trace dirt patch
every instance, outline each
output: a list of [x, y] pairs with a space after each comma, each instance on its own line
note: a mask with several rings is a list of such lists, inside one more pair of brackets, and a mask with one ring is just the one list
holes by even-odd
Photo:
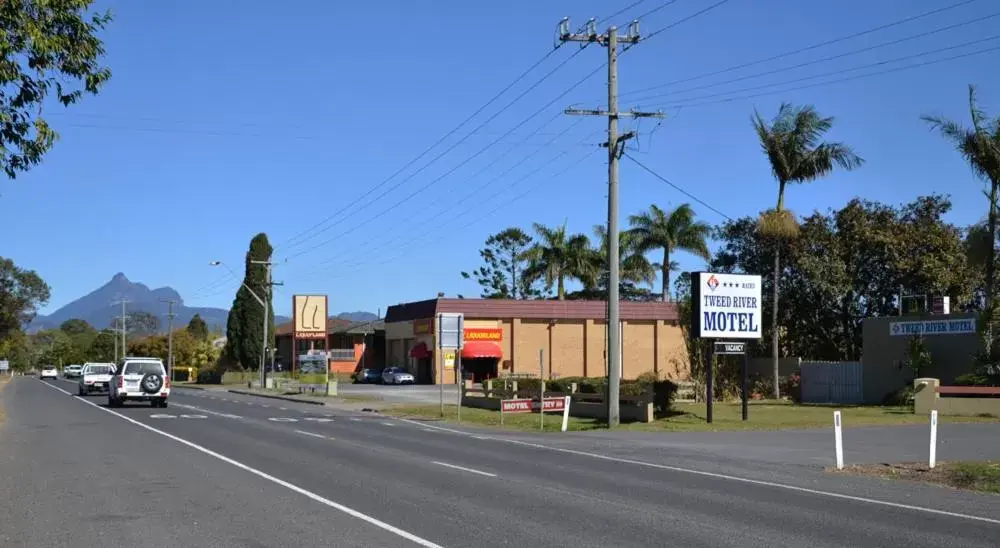
[[940, 462], [932, 469], [925, 463], [887, 463], [868, 465], [856, 465], [848, 466], [839, 471], [834, 468], [827, 468], [829, 472], [859, 475], [864, 475], [923, 482], [955, 488], [996, 494], [1000, 495], [1000, 462], [986, 461], [958, 461], [954, 462]]

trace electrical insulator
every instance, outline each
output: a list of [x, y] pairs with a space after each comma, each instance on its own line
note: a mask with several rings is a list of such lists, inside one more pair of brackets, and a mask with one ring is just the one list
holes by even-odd
[[565, 17], [559, 22], [558, 32], [560, 37], [566, 37], [570, 34], [569, 27], [569, 21], [570, 21], [569, 17]]
[[640, 36], [639, 27], [639, 20], [635, 20], [630, 23], [628, 31], [628, 35], [629, 39], [633, 40], [637, 40]]

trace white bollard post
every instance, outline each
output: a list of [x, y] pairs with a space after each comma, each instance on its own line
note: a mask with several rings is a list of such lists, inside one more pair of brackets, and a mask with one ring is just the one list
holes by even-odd
[[933, 469], [936, 465], [936, 448], [937, 434], [938, 412], [937, 410], [932, 410], [931, 413], [930, 446], [929, 451], [929, 468]]
[[569, 396], [565, 396], [563, 418], [561, 427], [561, 431], [564, 432], [567, 430], [568, 426], [569, 411], [570, 407], [571, 397]]
[[836, 464], [838, 470], [843, 469], [844, 464], [843, 459], [842, 428], [841, 430], [841, 411], [835, 411], [834, 414], [835, 440]]

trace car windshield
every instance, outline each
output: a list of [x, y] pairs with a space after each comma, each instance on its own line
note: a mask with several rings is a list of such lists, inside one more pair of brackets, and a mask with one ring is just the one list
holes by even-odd
[[110, 374], [112, 371], [110, 366], [103, 365], [101, 366], [89, 366], [86, 373], [93, 375], [101, 375]]
[[124, 374], [130, 375], [141, 374], [162, 374], [162, 367], [160, 363], [156, 362], [130, 362], [125, 367]]

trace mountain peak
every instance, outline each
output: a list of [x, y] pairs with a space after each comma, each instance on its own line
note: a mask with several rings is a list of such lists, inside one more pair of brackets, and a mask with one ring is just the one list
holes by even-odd
[[123, 272], [118, 272], [112, 277], [111, 282], [121, 283], [124, 282], [126, 283], [130, 282], [126, 276]]

